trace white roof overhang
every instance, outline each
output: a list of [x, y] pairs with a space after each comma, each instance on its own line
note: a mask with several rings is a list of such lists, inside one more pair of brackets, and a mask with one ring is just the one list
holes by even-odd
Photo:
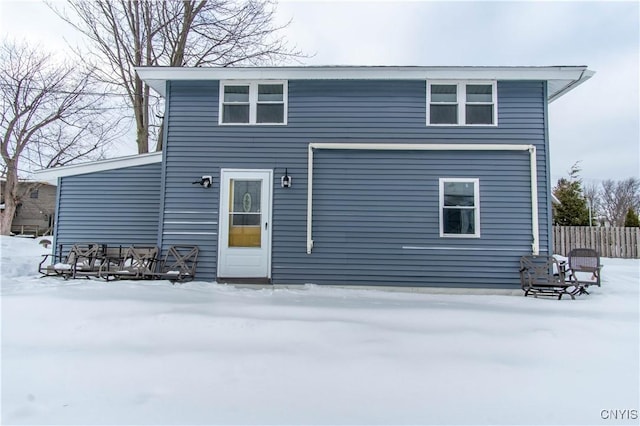
[[152, 153], [113, 158], [102, 160], [65, 166], [39, 170], [33, 173], [37, 179], [45, 181], [52, 181], [60, 177], [71, 176], [109, 170], [113, 170], [118, 169], [162, 162], [162, 151]]
[[141, 79], [164, 97], [166, 93], [166, 81], [226, 80], [429, 80], [433, 79], [486, 80], [509, 80], [548, 81], [548, 101], [551, 102], [590, 78], [595, 73], [584, 66], [552, 66], [472, 67], [460, 66], [442, 67], [420, 66], [310, 66], [307, 67], [137, 67], [136, 70]]

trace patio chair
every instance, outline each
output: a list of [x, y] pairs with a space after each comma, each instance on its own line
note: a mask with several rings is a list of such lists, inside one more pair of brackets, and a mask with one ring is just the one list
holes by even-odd
[[106, 257], [99, 270], [98, 276], [108, 281], [112, 278], [115, 279], [148, 279], [153, 277], [154, 271], [157, 263], [158, 249], [156, 246], [131, 246], [126, 249], [121, 257]]
[[600, 271], [602, 267], [599, 254], [595, 250], [587, 248], [577, 248], [571, 250], [568, 255], [569, 281], [577, 285], [580, 285], [584, 292], [588, 294], [586, 288], [591, 285], [601, 286], [601, 276]]
[[114, 269], [118, 267], [120, 264], [128, 247], [120, 245], [103, 245], [101, 255], [96, 260], [94, 267], [95, 272], [92, 276], [101, 277], [101, 271], [106, 271], [110, 268]]
[[54, 252], [54, 253], [43, 254], [42, 259], [38, 266], [38, 272], [43, 276], [40, 278], [47, 276], [51, 276], [60, 275], [60, 271], [55, 269], [54, 265], [59, 264], [67, 263], [68, 255], [63, 256], [63, 245], [59, 244]]
[[524, 296], [533, 295], [534, 297], [543, 296], [557, 296], [559, 300], [565, 295], [569, 295], [574, 300], [576, 294], [580, 294], [581, 290], [580, 285], [575, 283], [566, 281], [563, 268], [559, 265], [558, 260], [551, 256], [539, 255], [529, 255], [521, 257], [520, 262], [520, 276], [522, 288], [525, 292]]
[[173, 282], [182, 282], [192, 280], [195, 278], [197, 259], [199, 252], [198, 246], [187, 246], [175, 245], [170, 246], [163, 260], [160, 265], [158, 272], [154, 274], [154, 279], [167, 279]]
[[45, 263], [51, 255], [43, 255], [43, 259], [39, 265], [39, 272], [45, 276], [49, 276], [56, 275], [64, 277], [65, 279], [74, 278], [81, 276], [87, 276], [91, 274], [97, 274], [96, 262], [102, 255], [102, 245], [95, 243], [74, 243], [66, 256], [62, 256], [63, 250], [63, 245], [59, 246], [57, 255], [53, 257], [55, 263], [45, 265]]

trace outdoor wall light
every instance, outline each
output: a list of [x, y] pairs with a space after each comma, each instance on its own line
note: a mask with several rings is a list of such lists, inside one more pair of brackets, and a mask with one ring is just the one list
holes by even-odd
[[281, 187], [284, 188], [290, 188], [292, 185], [292, 177], [288, 175], [288, 169], [285, 169], [285, 175], [281, 177]]
[[210, 188], [212, 185], [213, 180], [212, 176], [202, 176], [200, 179], [193, 182], [191, 183], [194, 184], [199, 184], [203, 187], [206, 188]]

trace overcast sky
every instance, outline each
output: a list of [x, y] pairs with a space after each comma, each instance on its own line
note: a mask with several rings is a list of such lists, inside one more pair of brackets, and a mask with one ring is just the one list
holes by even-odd
[[[640, 175], [639, 64], [640, 38], [640, 3], [636, 1], [622, 2], [382, 2], [361, 1], [343, 2], [281, 1], [278, 7], [279, 22], [293, 21], [285, 31], [287, 39], [304, 52], [316, 55], [304, 61], [308, 65], [532, 65], [586, 65], [597, 73], [594, 78], [549, 105], [552, 182], [567, 174], [573, 163], [581, 160], [582, 176], [586, 183], [609, 179], [617, 180]], [[66, 49], [65, 39], [73, 38], [74, 33], [40, 2], [0, 0], [0, 33], [15, 38], [27, 38], [63, 53]]]

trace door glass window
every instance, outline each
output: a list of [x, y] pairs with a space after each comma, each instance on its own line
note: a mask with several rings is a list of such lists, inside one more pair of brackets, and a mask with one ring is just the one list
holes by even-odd
[[262, 180], [240, 180], [230, 179], [229, 232], [229, 247], [261, 247], [261, 225], [262, 221], [261, 204], [261, 194]]

